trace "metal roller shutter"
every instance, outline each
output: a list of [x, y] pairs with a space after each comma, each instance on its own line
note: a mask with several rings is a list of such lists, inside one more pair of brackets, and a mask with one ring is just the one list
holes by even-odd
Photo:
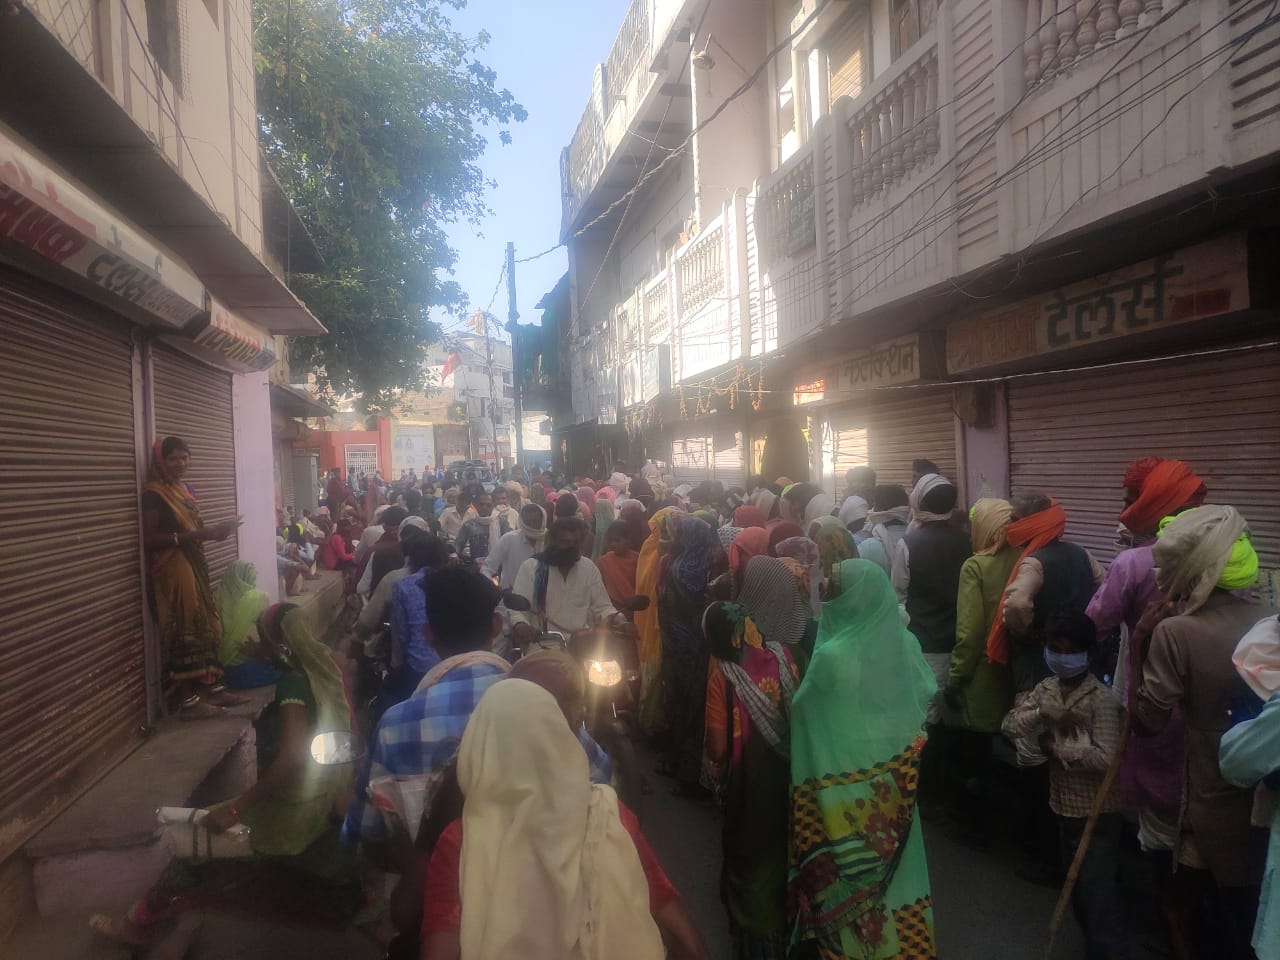
[[1264, 569], [1280, 568], [1280, 386], [1280, 350], [1272, 348], [1155, 363], [1118, 370], [1083, 371], [1012, 380], [1008, 389], [1010, 469], [1012, 493], [1041, 490], [1058, 498], [1068, 515], [1067, 535], [1104, 562], [1113, 557], [1118, 514], [1122, 508], [1121, 480], [1126, 466], [1137, 457], [1152, 455], [1185, 460], [1203, 477], [1209, 490], [1209, 502], [1235, 505], [1246, 517]]
[[844, 478], [848, 470], [870, 463], [868, 432], [865, 426], [848, 423], [848, 415], [832, 414], [822, 425], [822, 486], [826, 492], [839, 500], [844, 496]]
[[[196, 494], [202, 518], [206, 524], [230, 518], [237, 513], [231, 374], [207, 366], [168, 347], [156, 346], [152, 358], [153, 403], [157, 437], [176, 436], [183, 438], [191, 448], [191, 466], [186, 479]], [[205, 543], [205, 551], [212, 583], [216, 586], [224, 570], [238, 558], [238, 540], [234, 535], [225, 541]]]
[[726, 489], [733, 487], [745, 488], [746, 478], [746, 452], [743, 431], [735, 431], [725, 435], [722, 442], [726, 443], [723, 449], [715, 450], [712, 479], [721, 482]]
[[103, 310], [0, 267], [0, 444], [5, 452], [0, 477], [0, 675], [0, 725], [7, 743], [0, 755], [0, 858], [1, 862], [133, 746], [146, 719], [143, 614], [133, 382], [133, 351], [127, 326]]
[[718, 480], [726, 487], [744, 487], [746, 480], [746, 463], [745, 434], [739, 430], [724, 435], [719, 441], [725, 444], [723, 449], [716, 450], [717, 438], [710, 435], [687, 436], [673, 440], [670, 463], [673, 474], [679, 483], [697, 484], [707, 480]]
[[897, 483], [909, 488], [912, 476], [912, 460], [928, 459], [937, 464], [943, 476], [964, 486], [958, 470], [955, 434], [955, 420], [950, 386], [936, 389], [915, 389], [900, 391], [901, 396], [878, 401], [869, 407], [866, 420], [869, 464], [876, 472], [877, 484]]

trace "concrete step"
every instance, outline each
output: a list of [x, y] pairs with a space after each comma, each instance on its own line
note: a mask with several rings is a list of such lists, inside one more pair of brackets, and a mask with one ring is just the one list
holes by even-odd
[[48, 916], [71, 910], [111, 908], [128, 905], [155, 882], [173, 854], [156, 823], [156, 809], [162, 806], [205, 806], [239, 794], [257, 779], [255, 719], [274, 696], [273, 686], [245, 692], [251, 702], [229, 710], [225, 716], [189, 721], [166, 719], [141, 746], [76, 801], [25, 846], [22, 854], [31, 862], [35, 902], [39, 915]]

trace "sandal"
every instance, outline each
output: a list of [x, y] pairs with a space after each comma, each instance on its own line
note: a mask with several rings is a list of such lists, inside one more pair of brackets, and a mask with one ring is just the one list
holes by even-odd
[[243, 705], [249, 703], [249, 698], [231, 693], [224, 688], [206, 693], [203, 699], [205, 702], [217, 707], [229, 707]]

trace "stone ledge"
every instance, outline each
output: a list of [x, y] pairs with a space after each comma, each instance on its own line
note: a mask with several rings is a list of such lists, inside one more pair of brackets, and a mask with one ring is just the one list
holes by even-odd
[[170, 718], [159, 724], [151, 736], [26, 844], [23, 851], [33, 860], [89, 849], [110, 849], [150, 843], [158, 834], [155, 812], [159, 806], [184, 806], [218, 766], [239, 745], [254, 749], [253, 721], [273, 698], [274, 686], [241, 692], [251, 698], [249, 704], [229, 709], [225, 716], [189, 721]]

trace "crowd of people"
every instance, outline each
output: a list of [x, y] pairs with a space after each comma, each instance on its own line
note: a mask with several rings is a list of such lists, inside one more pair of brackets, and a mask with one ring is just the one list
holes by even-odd
[[[532, 641], [552, 629], [568, 636], [607, 622], [635, 642], [641, 726], [674, 793], [720, 810], [723, 835], [722, 893], [736, 957], [936, 957], [931, 890], [921, 820], [929, 820], [980, 855], [1004, 828], [1003, 803], [1012, 804], [1027, 857], [1023, 877], [1072, 887], [1071, 905], [1091, 958], [1133, 956], [1132, 925], [1118, 881], [1121, 850], [1130, 843], [1158, 864], [1156, 900], [1172, 957], [1280, 958], [1280, 816], [1280, 624], [1253, 591], [1260, 570], [1244, 516], [1218, 504], [1188, 463], [1144, 457], [1116, 481], [1121, 549], [1106, 568], [1067, 537], [1065, 509], [1041, 491], [961, 503], [957, 486], [926, 459], [914, 462], [911, 488], [878, 483], [871, 467], [851, 469], [839, 500], [809, 482], [754, 477], [744, 488], [666, 483], [652, 464], [600, 478], [539, 475], [488, 486], [469, 478], [409, 478], [357, 492], [335, 472], [320, 511], [282, 520], [280, 575], [309, 576], [313, 565], [343, 570], [357, 615], [346, 651], [327, 651], [288, 604], [268, 608], [247, 565], [235, 565], [212, 591], [198, 545], [234, 528], [203, 526], [182, 475], [189, 450], [173, 437], [160, 444], [143, 514], [157, 603], [187, 710], [219, 711], [230, 687], [277, 683], [257, 786], [210, 812], [211, 829], [252, 822], [259, 884], [323, 851], [322, 889], [335, 897], [363, 863], [401, 875], [391, 903], [393, 955], [426, 957], [708, 957], [707, 946], [643, 836], [639, 816], [613, 792], [614, 761], [586, 729], [583, 664], [564, 651], [533, 652]], [[189, 875], [168, 878], [122, 922], [99, 922], [109, 935], [140, 938], [192, 898]], [[356, 770], [318, 767], [306, 753], [310, 735], [365, 726], [369, 754]], [[374, 723], [353, 711], [351, 665], [383, 646], [389, 664]]]

